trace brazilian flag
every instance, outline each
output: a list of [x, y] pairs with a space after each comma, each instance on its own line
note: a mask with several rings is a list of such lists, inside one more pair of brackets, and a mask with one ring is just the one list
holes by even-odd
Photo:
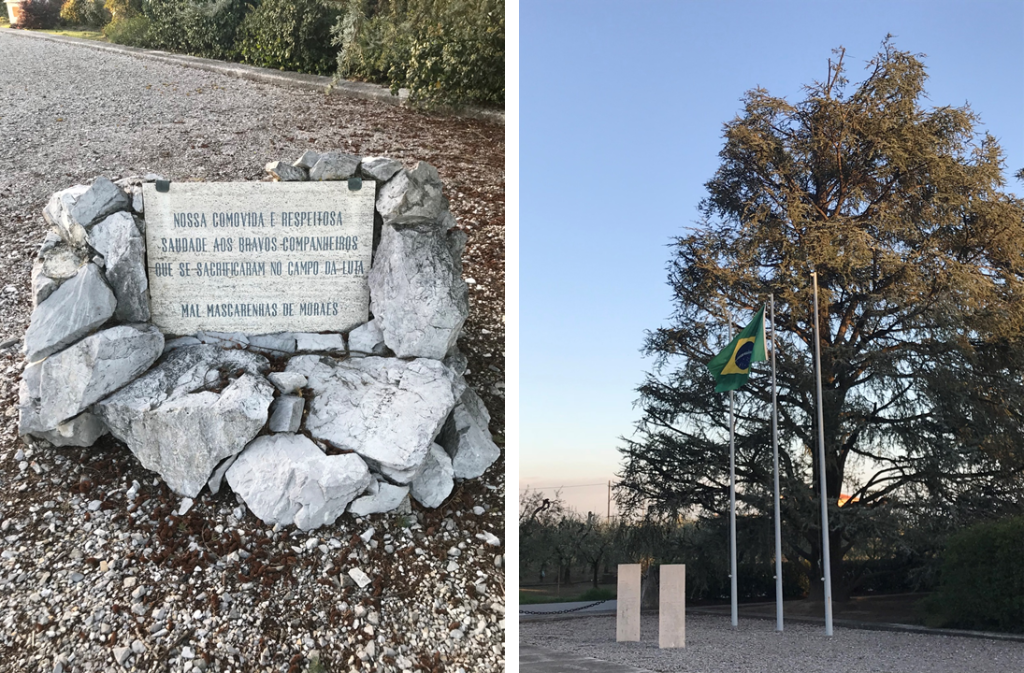
[[751, 322], [714, 358], [708, 363], [707, 367], [715, 377], [716, 383], [715, 392], [736, 391], [745, 384], [749, 376], [751, 362], [766, 361], [764, 314], [764, 305]]

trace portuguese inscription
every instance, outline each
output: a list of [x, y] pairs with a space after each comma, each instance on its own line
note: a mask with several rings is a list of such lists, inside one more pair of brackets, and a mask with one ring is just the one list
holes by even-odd
[[164, 333], [182, 335], [204, 330], [251, 333], [346, 331], [368, 320], [369, 292], [367, 278], [370, 266], [375, 190], [373, 181], [364, 181], [360, 190], [350, 190], [346, 181], [328, 182], [242, 183], [172, 183], [167, 192], [158, 192], [153, 184], [144, 185], [149, 280], [153, 321]]

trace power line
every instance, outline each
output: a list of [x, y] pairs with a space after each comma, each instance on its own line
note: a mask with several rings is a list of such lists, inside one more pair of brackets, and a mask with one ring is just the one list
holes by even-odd
[[557, 490], [567, 488], [587, 487], [596, 486], [606, 486], [608, 482], [602, 482], [598, 483], [584, 484], [578, 485], [556, 486], [541, 487], [529, 486], [519, 489], [520, 492], [524, 492], [528, 490]]

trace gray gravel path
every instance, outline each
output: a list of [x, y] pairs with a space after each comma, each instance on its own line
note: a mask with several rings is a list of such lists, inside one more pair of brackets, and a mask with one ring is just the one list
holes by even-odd
[[657, 671], [716, 673], [832, 673], [843, 672], [870, 673], [1018, 673], [1024, 670], [1024, 643], [968, 638], [836, 628], [833, 638], [826, 637], [820, 625], [788, 624], [784, 633], [776, 634], [771, 620], [743, 620], [736, 631], [731, 630], [728, 617], [687, 616], [687, 647], [679, 650], [659, 650], [657, 643], [657, 616], [643, 616], [640, 643], [615, 643], [615, 616], [577, 618], [568, 621], [520, 622], [520, 645], [542, 649], [548, 656], [527, 661], [519, 669], [525, 673], [541, 673], [560, 670], [551, 652], [564, 653], [569, 661], [581, 656]]

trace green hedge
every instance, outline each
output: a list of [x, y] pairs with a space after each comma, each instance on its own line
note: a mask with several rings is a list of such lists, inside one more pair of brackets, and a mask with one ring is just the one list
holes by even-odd
[[475, 104], [504, 105], [504, 0], [346, 0], [344, 14], [335, 29], [335, 43], [341, 47], [338, 58], [339, 76], [388, 84], [394, 92], [403, 87], [409, 88], [411, 100], [425, 106]]
[[970, 629], [1024, 632], [1024, 516], [1000, 521], [975, 525], [956, 534], [950, 539], [944, 554], [938, 589], [924, 604], [928, 614], [926, 620], [928, 625]]
[[145, 16], [149, 21], [147, 41], [150, 47], [215, 59], [232, 60], [237, 59], [236, 35], [250, 5], [243, 0], [148, 0], [144, 7]]
[[333, 72], [336, 62], [336, 50], [331, 43], [331, 32], [341, 13], [340, 3], [321, 0], [264, 0], [245, 17], [239, 30], [237, 49], [242, 60], [253, 65], [318, 74], [329, 74]]
[[110, 21], [111, 16], [104, 6], [104, 0], [66, 0], [61, 8], [60, 19], [67, 24], [78, 26], [102, 27]]

